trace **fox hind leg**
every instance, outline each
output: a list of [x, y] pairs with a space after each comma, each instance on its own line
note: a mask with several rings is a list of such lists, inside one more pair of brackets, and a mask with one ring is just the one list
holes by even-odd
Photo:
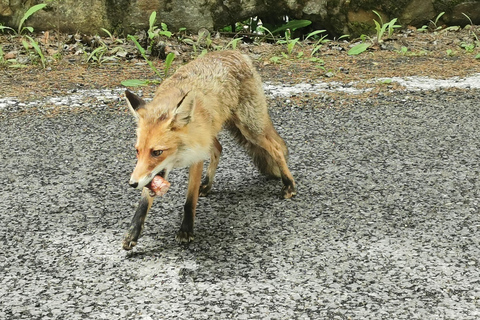
[[282, 197], [286, 199], [295, 196], [297, 191], [295, 182], [287, 164], [288, 151], [285, 143], [278, 133], [269, 119], [264, 129], [259, 133], [253, 131], [241, 121], [237, 121], [229, 128], [236, 138], [245, 148], [252, 157], [255, 163], [261, 172], [270, 176], [281, 178], [284, 185], [282, 192]]
[[207, 172], [205, 177], [201, 184], [199, 192], [199, 196], [206, 196], [210, 191], [212, 187], [213, 183], [214, 176], [218, 165], [220, 156], [222, 151], [222, 147], [217, 138], [215, 138], [211, 152], [211, 157], [209, 165], [207, 169]]
[[282, 189], [282, 197], [286, 199], [290, 198], [296, 195], [297, 190], [295, 182], [293, 177], [287, 165], [286, 146], [283, 140], [272, 126], [265, 134], [257, 138], [255, 142], [268, 153], [269, 157], [273, 158], [277, 165], [280, 172], [280, 176], [284, 185]]

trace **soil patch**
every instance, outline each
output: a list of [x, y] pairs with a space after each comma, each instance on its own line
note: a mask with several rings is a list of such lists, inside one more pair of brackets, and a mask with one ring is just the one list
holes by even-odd
[[[425, 33], [410, 29], [400, 32], [356, 56], [351, 56], [346, 53], [355, 43], [343, 41], [331, 41], [322, 45], [321, 49], [311, 56], [316, 44], [303, 41], [296, 45], [291, 55], [287, 55], [286, 45], [262, 43], [242, 43], [236, 48], [251, 55], [265, 82], [290, 84], [299, 83], [334, 82], [350, 83], [355, 87], [362, 88], [367, 84], [375, 89], [354, 98], [363, 98], [383, 92], [387, 93], [393, 89], [398, 89], [399, 85], [374, 81], [379, 78], [415, 76], [425, 76], [436, 78], [462, 77], [480, 72], [480, 59], [476, 58], [480, 53], [479, 44], [479, 28], [472, 25], [465, 29], [454, 31], [429, 32]], [[77, 35], [61, 35], [53, 33], [44, 33], [35, 37], [47, 57], [47, 66], [43, 69], [33, 51], [28, 52], [24, 49], [20, 38], [1, 35], [0, 39], [5, 56], [15, 57], [12, 63], [4, 60], [0, 72], [4, 74], [0, 79], [0, 97], [11, 97], [21, 101], [37, 100], [44, 97], [64, 95], [82, 89], [121, 88], [121, 82], [127, 79], [145, 79], [160, 80], [138, 53], [135, 47], [124, 39], [103, 38], [97, 37], [89, 41]], [[176, 56], [169, 73], [170, 74], [181, 65], [193, 59], [200, 53], [200, 49], [187, 45], [179, 39], [169, 39], [165, 47], [167, 52], [174, 52]], [[88, 43], [104, 43], [108, 50], [102, 58], [103, 62], [87, 60], [95, 46]], [[214, 49], [225, 48], [231, 39], [219, 37], [214, 39]], [[151, 58], [156, 69], [163, 71], [165, 67], [164, 60]], [[144, 94], [150, 95], [158, 85], [153, 84], [140, 89]], [[329, 94], [334, 100], [339, 94], [343, 97], [347, 94], [342, 92]], [[124, 52], [120, 56], [114, 52]]]

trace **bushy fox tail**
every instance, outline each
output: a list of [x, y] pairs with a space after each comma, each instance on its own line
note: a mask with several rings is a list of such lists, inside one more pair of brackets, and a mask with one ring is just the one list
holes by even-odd
[[[239, 144], [243, 146], [246, 151], [252, 158], [254, 163], [262, 174], [272, 178], [281, 178], [281, 172], [279, 167], [276, 161], [269, 152], [254, 142], [246, 138], [242, 133], [236, 126], [233, 125], [227, 128], [232, 134]], [[273, 140], [280, 145], [282, 151], [286, 160], [288, 157], [288, 150], [284, 141], [278, 134], [274, 128], [272, 127], [270, 132]]]

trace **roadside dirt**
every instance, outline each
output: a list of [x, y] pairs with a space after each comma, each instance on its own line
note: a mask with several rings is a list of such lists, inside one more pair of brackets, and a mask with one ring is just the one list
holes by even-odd
[[[480, 41], [480, 27], [471, 26], [457, 31], [422, 32], [412, 29], [402, 30], [380, 44], [372, 45], [367, 51], [355, 56], [348, 55], [347, 51], [357, 42], [335, 41], [325, 42], [315, 54], [311, 55], [316, 43], [298, 42], [291, 55], [287, 55], [287, 45], [239, 42], [237, 48], [247, 53], [252, 57], [264, 80], [274, 83], [299, 83], [332, 82], [351, 83], [353, 87], [369, 86], [375, 89], [353, 97], [360, 99], [383, 92], [387, 93], [393, 89], [397, 89], [400, 85], [382, 81], [374, 81], [379, 78], [414, 76], [425, 76], [436, 78], [462, 77], [480, 72]], [[85, 39], [85, 36], [48, 33], [39, 34], [35, 38], [45, 54], [47, 61], [46, 67], [42, 68], [39, 57], [31, 47], [27, 53], [22, 42], [25, 38], [0, 35], [0, 41], [4, 54], [3, 64], [0, 68], [0, 98], [11, 97], [21, 101], [30, 101], [49, 96], [59, 96], [74, 92], [79, 89], [97, 89], [122, 87], [121, 82], [128, 79], [159, 79], [131, 43], [124, 39], [95, 37]], [[169, 39], [166, 43], [166, 52], [174, 52], [176, 56], [169, 73], [170, 75], [181, 65], [195, 58], [201, 50], [201, 46], [195, 49], [179, 39]], [[108, 51], [99, 59], [104, 61], [86, 61], [92, 52], [99, 44], [104, 43]], [[231, 38], [216, 37], [210, 46], [210, 50], [225, 48]], [[164, 60], [151, 58], [155, 66], [162, 73], [165, 67]], [[148, 96], [154, 91], [157, 84], [140, 88]], [[332, 93], [327, 96], [335, 101], [339, 96], [345, 97], [346, 93]], [[12, 56], [14, 60], [5, 61]], [[192, 37], [195, 42], [199, 39]]]

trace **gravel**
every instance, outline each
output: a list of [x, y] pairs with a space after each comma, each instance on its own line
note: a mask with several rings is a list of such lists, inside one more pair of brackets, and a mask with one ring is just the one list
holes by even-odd
[[188, 245], [178, 245], [173, 237], [179, 227], [186, 186], [186, 169], [170, 174], [172, 186], [166, 196], [155, 202], [138, 245], [131, 253], [121, 250], [122, 237], [133, 215], [140, 194], [126, 183], [134, 166], [134, 122], [128, 112], [106, 105], [57, 114], [21, 113], [17, 105], [4, 103], [0, 119], [2, 148], [0, 220], [0, 319], [430, 319], [479, 319], [480, 313], [479, 227], [480, 115], [478, 108], [480, 90], [397, 92], [335, 107], [310, 98], [308, 104], [298, 106], [279, 97], [272, 99], [272, 117], [279, 132], [289, 145], [291, 170], [298, 183], [298, 196], [291, 200], [279, 200], [281, 182], [261, 177], [250, 161], [226, 134], [220, 137], [224, 149], [212, 193], [199, 201], [195, 241]]

